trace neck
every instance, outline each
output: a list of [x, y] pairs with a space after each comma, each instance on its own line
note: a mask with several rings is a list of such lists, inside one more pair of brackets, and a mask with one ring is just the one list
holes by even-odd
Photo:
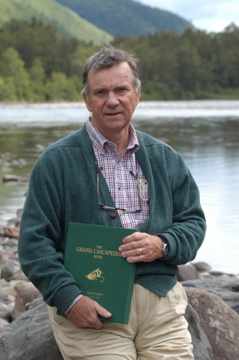
[[105, 136], [107, 140], [108, 140], [116, 144], [118, 153], [119, 155], [123, 155], [125, 152], [127, 148], [129, 140], [129, 129], [126, 130], [128, 131], [123, 134], [115, 134], [115, 133], [111, 136]]

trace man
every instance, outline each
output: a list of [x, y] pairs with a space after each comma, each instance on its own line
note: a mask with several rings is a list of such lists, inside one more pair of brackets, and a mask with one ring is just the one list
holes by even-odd
[[[50, 146], [40, 157], [33, 169], [21, 224], [19, 243], [19, 255], [23, 270], [40, 291], [49, 307], [49, 313], [55, 337], [65, 360], [81, 359], [88, 360], [100, 360], [193, 359], [191, 340], [184, 315], [187, 301], [183, 287], [175, 280], [178, 273], [177, 265], [186, 263], [194, 258], [203, 240], [205, 232], [205, 219], [200, 205], [198, 189], [195, 182], [180, 155], [164, 143], [144, 133], [135, 130], [130, 121], [140, 98], [140, 86], [135, 59], [126, 52], [106, 46], [87, 60], [83, 77], [84, 88], [82, 92], [85, 103], [92, 115], [83, 128]], [[72, 276], [64, 269], [63, 260], [67, 230], [69, 221], [132, 228], [140, 230], [123, 239], [119, 250], [126, 261], [137, 263], [135, 283], [129, 322], [125, 325], [101, 321], [98, 315], [107, 318], [112, 315], [96, 302], [84, 295]], [[57, 309], [65, 316], [57, 316]]]

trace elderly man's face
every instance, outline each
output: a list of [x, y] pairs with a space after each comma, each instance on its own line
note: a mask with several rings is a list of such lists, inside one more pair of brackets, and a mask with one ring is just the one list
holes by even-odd
[[139, 101], [140, 95], [140, 88], [136, 94], [132, 78], [132, 72], [127, 62], [123, 62], [112, 67], [96, 71], [91, 71], [88, 76], [89, 86], [89, 93], [87, 98], [85, 94], [84, 96], [85, 103], [89, 111], [92, 112], [92, 123], [105, 137], [110, 139], [114, 134], [127, 134], [129, 123], [132, 117], [134, 111]]

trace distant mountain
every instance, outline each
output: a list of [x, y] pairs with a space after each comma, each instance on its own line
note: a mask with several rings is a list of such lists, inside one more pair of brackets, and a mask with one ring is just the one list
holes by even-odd
[[132, 0], [55, 0], [59, 3], [70, 8], [80, 16], [85, 19], [114, 36], [119, 35], [123, 36], [127, 35], [138, 36], [142, 34], [147, 35], [162, 30], [172, 31], [180, 34], [183, 33], [186, 28], [193, 28], [192, 24], [181, 17], [170, 12], [148, 6]]
[[43, 24], [50, 24], [56, 28], [59, 35], [69, 38], [75, 38], [83, 42], [88, 43], [92, 42], [95, 45], [108, 43], [112, 40], [112, 36], [103, 30], [98, 28], [87, 20], [82, 18], [67, 7], [65, 7], [53, 0], [0, 0], [0, 26], [12, 19], [31, 21], [34, 18], [41, 20]]

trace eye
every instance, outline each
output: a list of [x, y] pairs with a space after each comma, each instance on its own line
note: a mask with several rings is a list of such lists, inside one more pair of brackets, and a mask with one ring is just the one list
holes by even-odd
[[99, 96], [105, 95], [107, 92], [107, 90], [105, 89], [99, 89], [95, 91], [94, 90], [94, 95]]
[[116, 89], [116, 93], [121, 95], [125, 94], [128, 90], [126, 87], [120, 87]]

